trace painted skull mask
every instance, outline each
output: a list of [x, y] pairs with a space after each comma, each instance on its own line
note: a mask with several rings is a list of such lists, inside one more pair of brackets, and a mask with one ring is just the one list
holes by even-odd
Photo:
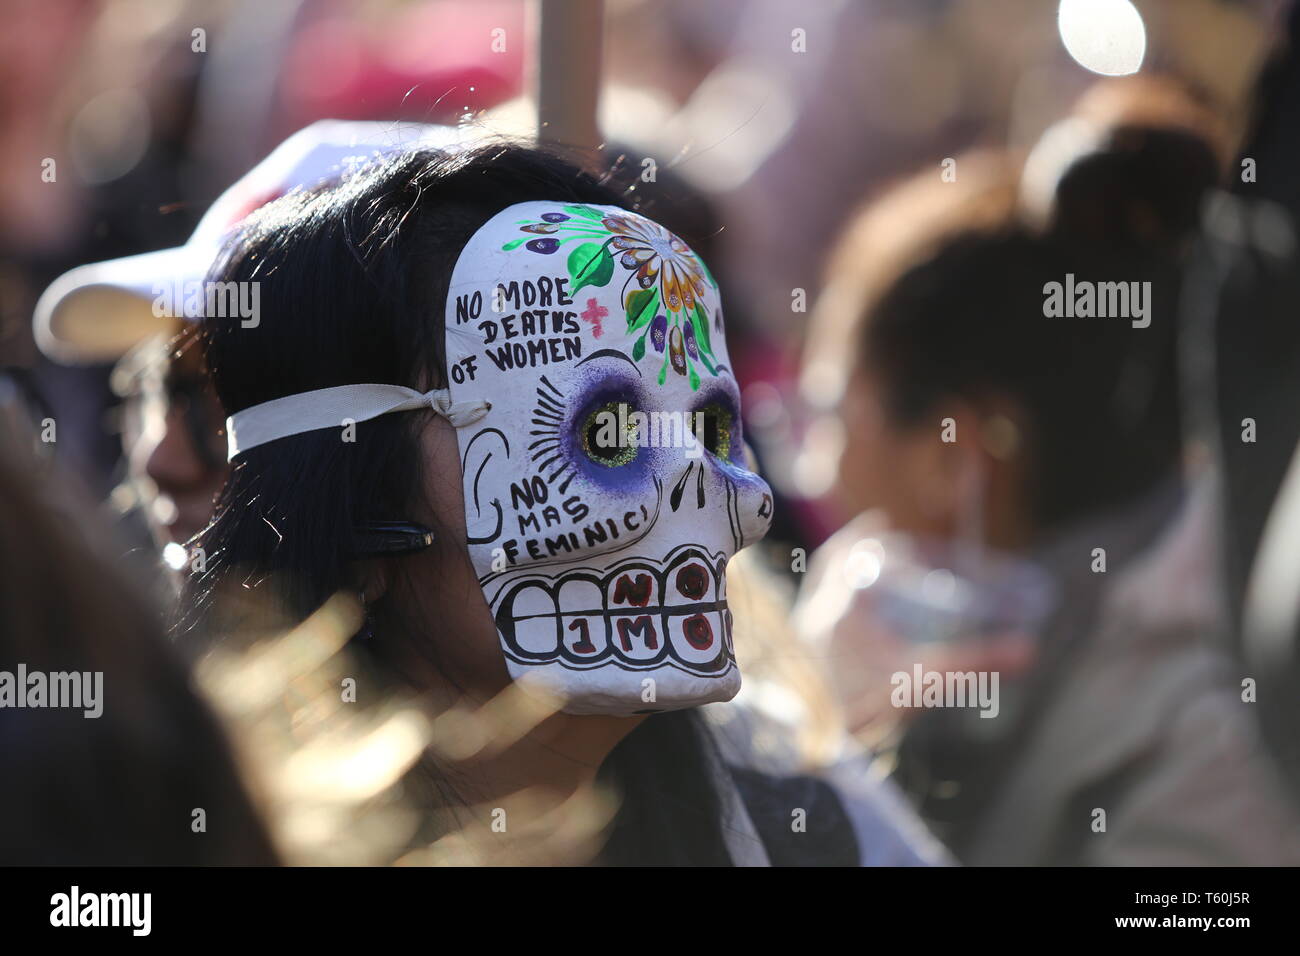
[[490, 607], [512, 679], [539, 680], [566, 700], [565, 712], [628, 714], [672, 709], [732, 698], [739, 689], [725, 579], [728, 558], [767, 533], [773, 503], [767, 483], [745, 467], [738, 387], [729, 366], [718, 290], [706, 266], [679, 238], [651, 220], [616, 207], [529, 201], [494, 215], [469, 241], [458, 258], [447, 298], [447, 364], [452, 402], [490, 401], [485, 417], [458, 432], [470, 557]]

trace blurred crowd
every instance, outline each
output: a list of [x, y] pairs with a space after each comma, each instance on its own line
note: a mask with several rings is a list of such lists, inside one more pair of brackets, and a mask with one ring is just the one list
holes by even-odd
[[[103, 716], [19, 707], [0, 696], [0, 863], [248, 864], [1297, 865], [1300, 855], [1300, 589], [1296, 453], [1300, 440], [1300, 248], [1300, 9], [1284, 0], [1135, 0], [1145, 50], [1134, 76], [1099, 76], [1062, 44], [1065, 5], [1034, 0], [607, 0], [602, 35], [577, 40], [601, 65], [600, 142], [533, 149], [534, 10], [522, 0], [0, 0], [0, 671], [103, 673]], [[441, 327], [412, 317], [442, 312], [455, 256], [487, 218], [514, 202], [620, 204], [660, 224], [698, 255], [721, 291], [745, 446], [717, 456], [767, 479], [774, 505], [767, 537], [732, 558], [726, 590], [742, 687], [735, 699], [636, 717], [580, 714], [505, 677], [493, 621], [466, 556], [462, 469], [448, 412], [361, 422], [355, 454], [308, 433], [229, 461], [227, 416], [288, 395], [359, 382], [443, 388]], [[181, 298], [203, 280], [261, 284], [261, 332]], [[702, 363], [708, 335], [680, 347]], [[388, 543], [363, 548], [362, 526]]]

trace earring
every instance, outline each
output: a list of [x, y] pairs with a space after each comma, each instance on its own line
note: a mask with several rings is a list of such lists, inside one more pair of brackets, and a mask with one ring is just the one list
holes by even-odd
[[982, 443], [986, 451], [997, 460], [1006, 461], [1014, 457], [1020, 448], [1021, 436], [1020, 430], [1014, 421], [1004, 415], [994, 414], [982, 423], [981, 435]]
[[365, 590], [364, 588], [359, 591], [359, 595], [363, 610], [363, 622], [360, 631], [356, 634], [356, 638], [363, 641], [373, 639], [373, 634], [371, 617], [369, 605], [367, 603]]

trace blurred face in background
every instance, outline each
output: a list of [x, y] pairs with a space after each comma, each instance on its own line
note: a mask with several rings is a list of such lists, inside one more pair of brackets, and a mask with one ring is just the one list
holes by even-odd
[[126, 393], [126, 416], [123, 438], [130, 479], [136, 488], [150, 528], [158, 544], [183, 543], [208, 524], [215, 496], [224, 482], [227, 471], [223, 411], [208, 379], [197, 344], [184, 335], [179, 342], [149, 344], [139, 356]]
[[[889, 414], [885, 382], [877, 371], [858, 363], [847, 378], [844, 394], [835, 411], [840, 448], [831, 495], [847, 518], [873, 509], [883, 516], [891, 529], [927, 538], [952, 538], [976, 520], [989, 543], [1013, 550], [1032, 535], [1027, 504], [1026, 463], [1020, 444], [1022, 414], [1010, 400], [991, 398], [980, 406], [954, 397], [943, 400], [915, 422], [902, 422]], [[949, 431], [955, 441], [942, 440]]]
[[882, 384], [875, 374], [859, 365], [850, 373], [837, 413], [844, 440], [832, 493], [850, 516], [872, 509], [882, 512], [892, 529], [940, 537], [952, 531], [953, 490], [951, 458], [940, 439], [941, 416], [911, 426], [892, 422], [886, 411]]

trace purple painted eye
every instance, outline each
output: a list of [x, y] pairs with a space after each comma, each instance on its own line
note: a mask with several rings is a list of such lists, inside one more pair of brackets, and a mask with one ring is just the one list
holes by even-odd
[[546, 222], [551, 223], [557, 223], [569, 220], [571, 217], [562, 213], [551, 212], [542, 214], [540, 218]]
[[699, 359], [699, 354], [696, 339], [692, 324], [688, 321], [684, 327], [685, 345], [687, 351], [693, 359]]
[[525, 244], [526, 248], [534, 252], [545, 254], [550, 254], [555, 252], [559, 247], [559, 240], [552, 238], [542, 238], [540, 239], [531, 240]]
[[656, 351], [662, 353], [665, 347], [667, 331], [667, 319], [665, 315], [659, 314], [652, 320], [650, 331], [652, 342]]
[[679, 327], [674, 326], [670, 331], [669, 340], [669, 354], [674, 371], [682, 375], [686, 375], [686, 359], [683, 344], [683, 334]]

